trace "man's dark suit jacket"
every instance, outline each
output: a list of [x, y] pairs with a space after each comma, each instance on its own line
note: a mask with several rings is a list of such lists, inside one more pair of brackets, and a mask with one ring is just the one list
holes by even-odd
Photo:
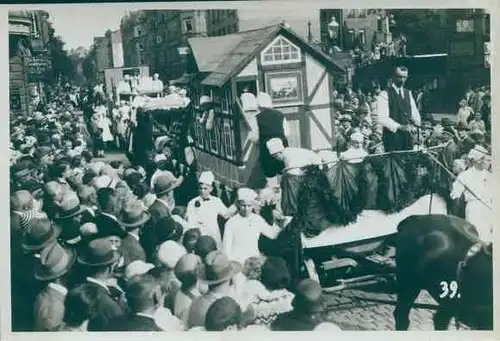
[[115, 319], [111, 322], [108, 331], [141, 331], [146, 332], [150, 331], [155, 332], [159, 332], [164, 331], [156, 324], [154, 319], [148, 317], [132, 314], [124, 316]]
[[127, 314], [126, 304], [119, 299], [112, 297], [110, 292], [103, 287], [95, 283], [87, 282], [88, 285], [95, 286], [98, 290], [99, 294], [99, 298], [96, 303], [95, 312], [94, 316], [91, 316], [88, 326], [88, 331], [109, 331], [110, 323], [114, 319]]
[[146, 261], [146, 255], [144, 250], [140, 243], [133, 235], [127, 234], [123, 239], [119, 250], [124, 258], [124, 266], [126, 266], [132, 262], [137, 260]]
[[[168, 209], [162, 202], [155, 200], [155, 202], [149, 207], [149, 211], [151, 215], [151, 218], [147, 224], [143, 228], [140, 233], [140, 242], [143, 248], [146, 253], [146, 257], [148, 262], [154, 262], [155, 252], [156, 254], [156, 248], [160, 245], [162, 241], [160, 237], [166, 233], [162, 233], [157, 229], [162, 228], [169, 229], [179, 224], [172, 218], [170, 213]], [[157, 224], [159, 220], [168, 217], [166, 227], [163, 223], [161, 227]]]

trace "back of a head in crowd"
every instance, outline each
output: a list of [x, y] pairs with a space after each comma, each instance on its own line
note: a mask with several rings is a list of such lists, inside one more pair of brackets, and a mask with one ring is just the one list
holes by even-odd
[[29, 210], [32, 208], [33, 202], [33, 198], [30, 192], [29, 192], [25, 190], [21, 190], [14, 192], [11, 196], [10, 203], [12, 212], [13, 211], [22, 211]]
[[95, 311], [95, 304], [101, 300], [100, 294], [101, 295], [100, 289], [94, 285], [87, 283], [83, 283], [70, 290], [65, 300], [64, 321], [69, 327], [78, 327], [91, 318], [91, 316]]
[[206, 256], [211, 252], [217, 250], [217, 244], [214, 238], [210, 236], [206, 235], [200, 236], [195, 246], [195, 254], [197, 255], [204, 261]]
[[129, 307], [133, 313], [143, 312], [149, 310], [153, 311], [163, 304], [162, 292], [159, 281], [153, 276], [149, 274], [145, 274], [143, 275], [135, 276], [127, 283], [126, 292], [126, 296]]
[[270, 291], [284, 289], [288, 287], [291, 281], [291, 276], [286, 262], [283, 258], [275, 257], [268, 257], [262, 266], [261, 273], [261, 281], [264, 286]]
[[196, 245], [197, 242], [201, 235], [201, 233], [200, 229], [196, 228], [192, 228], [187, 230], [184, 234], [182, 241], [182, 243], [188, 253], [193, 253], [195, 249]]
[[229, 297], [223, 297], [218, 299], [213, 303], [212, 303], [207, 312], [205, 322], [205, 329], [208, 331], [214, 331], [237, 330], [241, 326], [242, 320], [242, 313], [241, 309], [239, 305], [233, 298]]
[[116, 203], [115, 192], [112, 188], [107, 187], [103, 188], [102, 188], [97, 191], [97, 198], [99, 207], [101, 210], [110, 211], [115, 211], [116, 209], [115, 205]]

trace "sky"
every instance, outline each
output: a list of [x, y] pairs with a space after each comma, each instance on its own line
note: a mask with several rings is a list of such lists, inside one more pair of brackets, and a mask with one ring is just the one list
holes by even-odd
[[50, 15], [49, 21], [53, 23], [55, 34], [61, 36], [65, 44], [67, 50], [81, 46], [89, 48], [93, 42], [93, 37], [104, 36], [107, 29], [115, 30], [119, 28], [121, 19], [125, 14], [125, 10], [122, 8], [99, 6], [100, 7], [97, 11], [95, 6], [84, 5], [84, 6], [73, 5], [71, 6], [48, 8], [46, 10]]
[[[91, 46], [94, 37], [103, 36], [107, 29], [114, 30], [119, 28], [121, 19], [125, 14], [125, 9], [121, 7], [101, 5], [73, 5], [69, 6], [56, 6], [46, 9], [50, 16], [50, 20], [53, 24], [56, 35], [60, 35], [66, 44], [65, 47], [68, 50], [82, 46], [87, 48]], [[312, 22], [312, 31], [314, 36], [319, 36], [319, 12], [317, 8], [309, 8], [298, 10], [291, 6], [287, 8], [283, 8], [279, 11], [263, 11], [258, 6], [238, 8], [238, 13], [240, 20], [240, 30], [248, 30], [270, 25], [286, 20], [295, 31], [301, 35], [306, 36], [308, 19]]]

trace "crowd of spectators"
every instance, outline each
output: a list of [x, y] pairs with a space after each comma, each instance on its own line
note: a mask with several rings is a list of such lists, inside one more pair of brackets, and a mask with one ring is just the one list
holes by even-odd
[[[259, 214], [261, 200], [256, 192], [247, 188], [239, 188], [235, 202], [228, 206], [212, 194], [214, 178], [210, 172], [201, 173], [196, 180], [199, 191], [187, 199], [187, 210], [175, 200], [185, 178], [181, 175], [175, 176], [170, 167], [168, 150], [158, 139], [154, 158], [156, 169], [145, 169], [139, 165], [131, 165], [125, 160], [108, 160], [95, 148], [96, 140], [88, 131], [88, 118], [77, 109], [62, 88], [52, 90], [50, 101], [33, 114], [11, 118], [10, 151], [11, 180], [10, 221], [12, 323], [13, 331], [157, 331], [202, 330], [214, 331], [254, 329], [273, 330], [312, 330], [316, 328], [338, 330], [338, 326], [329, 321], [320, 284], [312, 280], [292, 280], [286, 262], [280, 258], [263, 256], [259, 250], [259, 235], [274, 238], [280, 227], [268, 224]], [[232, 231], [227, 235], [224, 226]]]

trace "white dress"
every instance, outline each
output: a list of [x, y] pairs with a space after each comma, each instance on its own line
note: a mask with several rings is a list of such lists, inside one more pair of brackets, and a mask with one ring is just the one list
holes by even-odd
[[102, 138], [103, 142], [107, 142], [115, 140], [111, 132], [111, 122], [109, 118], [108, 117], [104, 117], [101, 121], [101, 127], [103, 130]]

